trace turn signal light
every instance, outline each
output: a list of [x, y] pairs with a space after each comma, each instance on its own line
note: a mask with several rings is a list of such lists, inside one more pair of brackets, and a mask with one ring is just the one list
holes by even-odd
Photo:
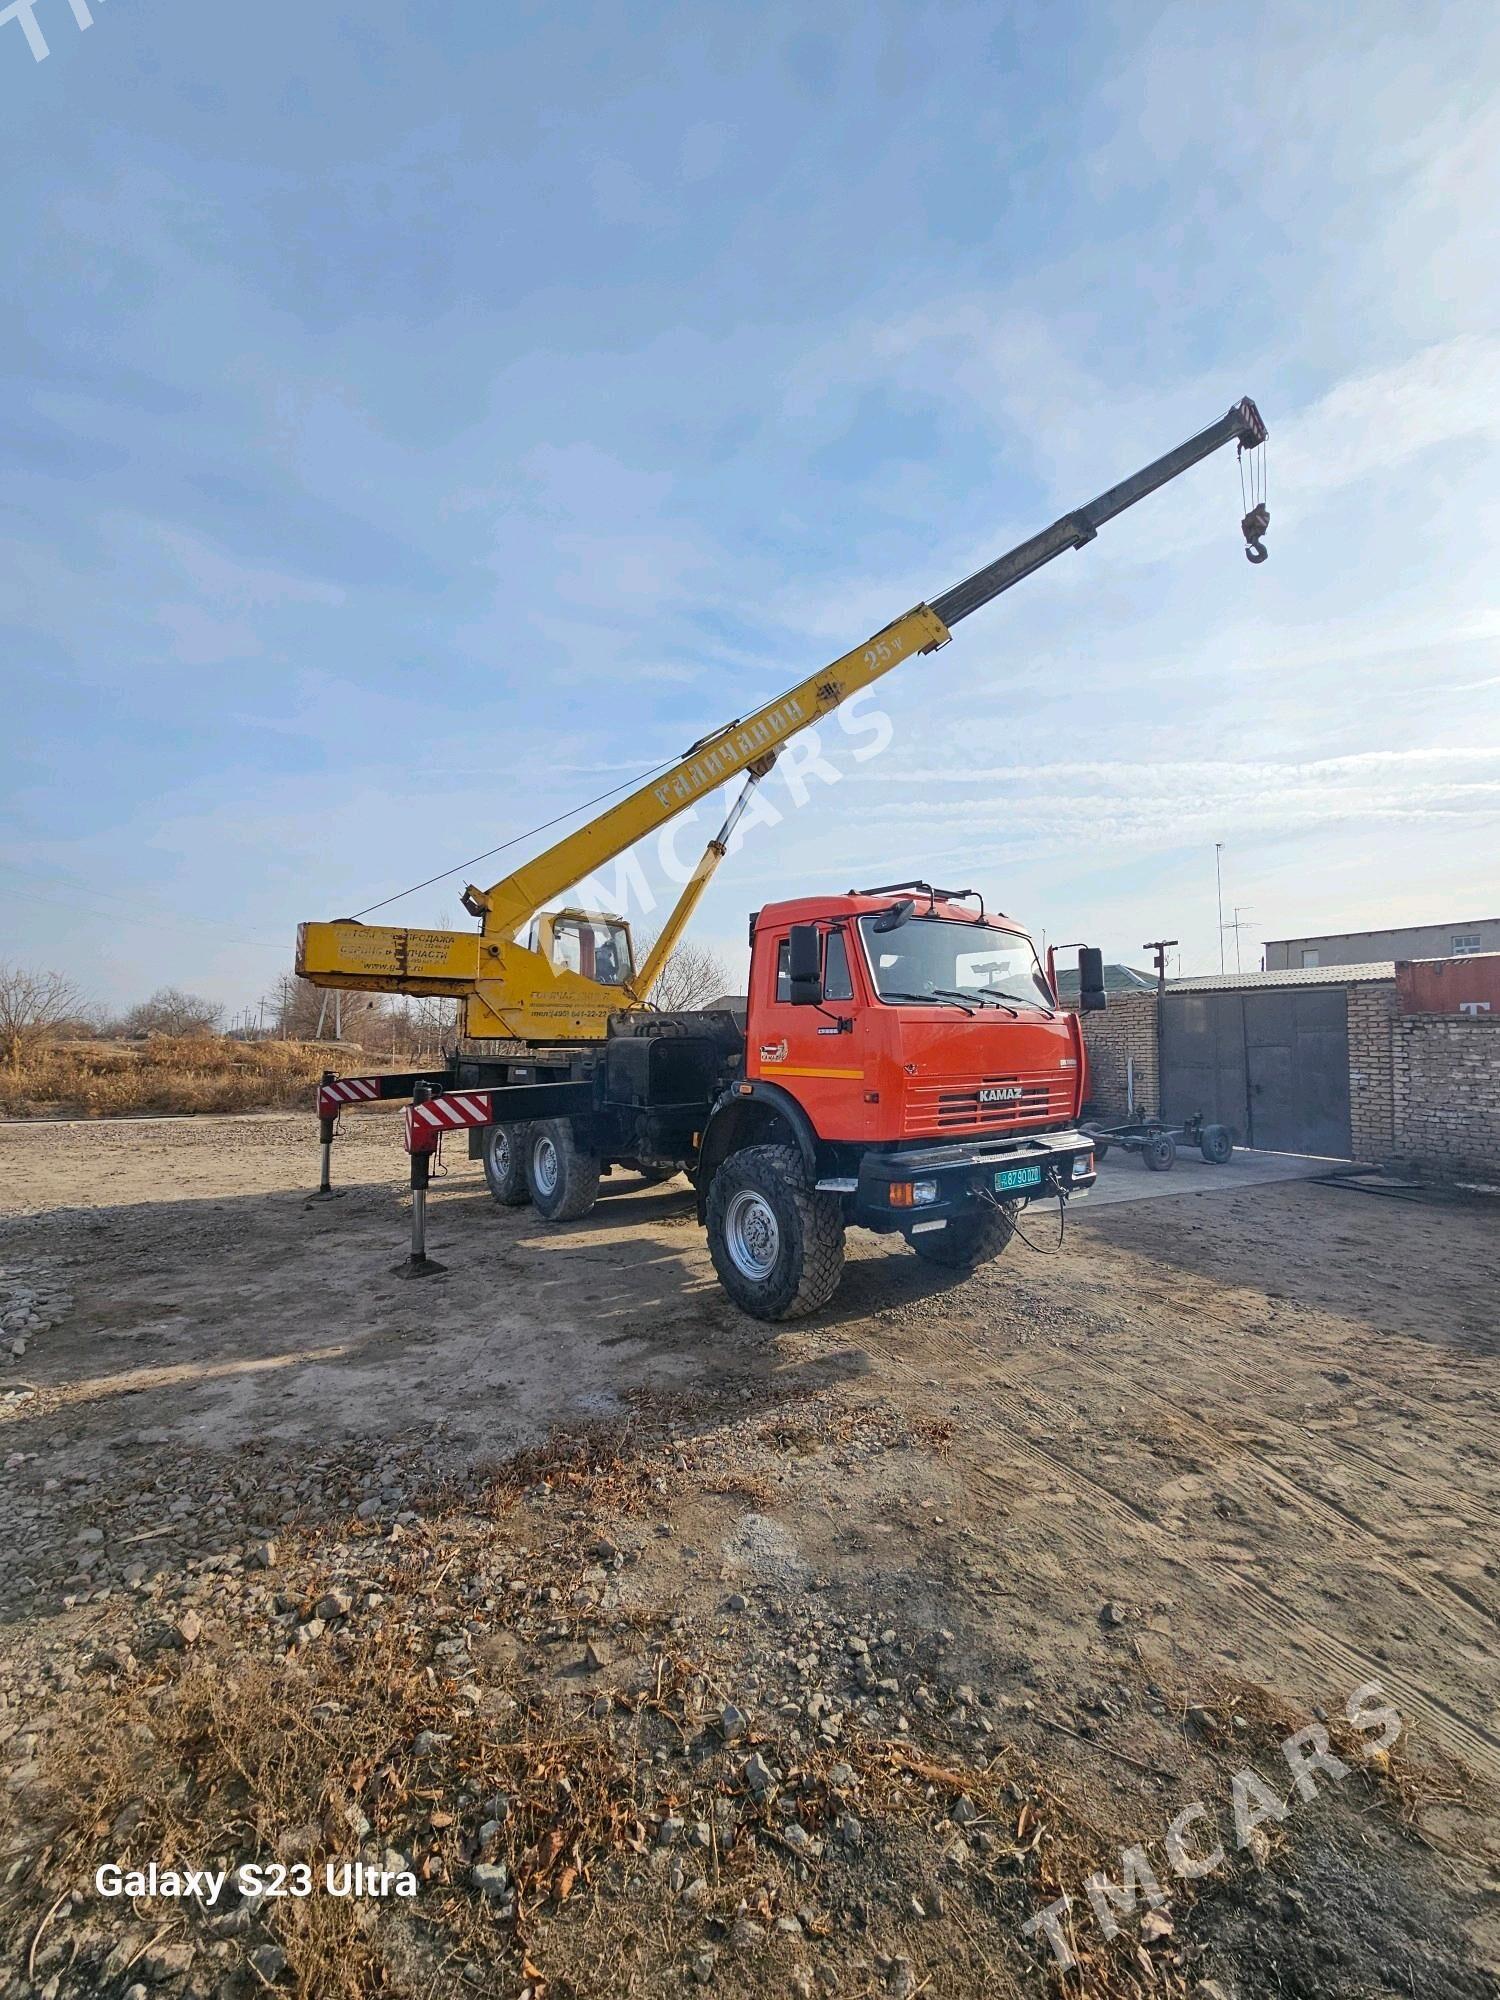
[[888, 1184], [888, 1203], [892, 1206], [909, 1207], [914, 1205], [914, 1194], [913, 1183], [909, 1181], [898, 1181]]

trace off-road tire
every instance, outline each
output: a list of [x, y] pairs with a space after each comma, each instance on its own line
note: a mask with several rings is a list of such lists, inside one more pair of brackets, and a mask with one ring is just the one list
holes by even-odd
[[576, 1219], [588, 1214], [597, 1200], [602, 1168], [601, 1158], [580, 1146], [570, 1122], [564, 1119], [538, 1120], [529, 1127], [525, 1157], [528, 1191], [533, 1206], [543, 1218], [554, 1223]]
[[1170, 1170], [1175, 1163], [1176, 1155], [1175, 1142], [1169, 1133], [1154, 1133], [1146, 1139], [1142, 1150], [1144, 1163], [1148, 1170], [1163, 1172]]
[[1108, 1155], [1111, 1143], [1110, 1138], [1093, 1136], [1091, 1139], [1097, 1163], [1102, 1162]]
[[1206, 1163], [1218, 1165], [1226, 1164], [1234, 1151], [1232, 1134], [1227, 1127], [1215, 1124], [1203, 1127], [1200, 1140], [1200, 1151]]
[[[710, 1253], [721, 1285], [733, 1302], [751, 1316], [768, 1322], [803, 1317], [825, 1304], [839, 1286], [844, 1264], [844, 1224], [838, 1196], [816, 1192], [808, 1185], [800, 1153], [791, 1146], [757, 1145], [730, 1154], [716, 1170], [707, 1196], [706, 1221]], [[757, 1197], [761, 1211], [768, 1211], [774, 1222], [774, 1248], [762, 1276], [746, 1269], [744, 1248], [737, 1263], [731, 1233], [742, 1241], [743, 1228], [734, 1218], [747, 1209], [754, 1215]]]
[[911, 1248], [926, 1262], [952, 1270], [971, 1271], [999, 1257], [1008, 1246], [1014, 1234], [1020, 1203], [992, 1204], [985, 1203], [950, 1221], [944, 1230], [923, 1233], [909, 1238]]
[[524, 1123], [489, 1126], [484, 1132], [481, 1156], [488, 1190], [498, 1205], [511, 1208], [523, 1206], [531, 1199], [525, 1170], [530, 1127]]

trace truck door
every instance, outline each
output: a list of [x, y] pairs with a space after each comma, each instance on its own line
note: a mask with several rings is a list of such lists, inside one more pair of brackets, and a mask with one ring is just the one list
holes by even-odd
[[780, 1084], [804, 1106], [822, 1138], [857, 1139], [868, 1136], [869, 1108], [864, 1101], [865, 1076], [863, 1023], [868, 1004], [855, 983], [860, 975], [844, 927], [835, 925], [825, 934], [823, 951], [823, 1007], [793, 1006], [790, 1001], [789, 942], [786, 930], [756, 940], [747, 1041], [747, 1075]]

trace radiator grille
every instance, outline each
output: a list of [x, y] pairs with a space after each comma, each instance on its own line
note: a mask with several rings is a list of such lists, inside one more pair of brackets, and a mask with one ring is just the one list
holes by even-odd
[[[1067, 1120], [1072, 1114], [1075, 1073], [1050, 1070], [1015, 1072], [990, 1076], [930, 1079], [907, 1084], [903, 1122], [903, 1132], [914, 1137], [953, 1132], [1003, 1132], [1022, 1127]], [[1020, 1094], [990, 1104], [980, 1102], [981, 1089], [1019, 1090]]]

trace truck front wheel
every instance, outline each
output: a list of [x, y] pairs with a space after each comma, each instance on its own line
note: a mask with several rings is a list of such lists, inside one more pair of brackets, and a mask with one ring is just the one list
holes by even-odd
[[540, 1120], [529, 1127], [525, 1157], [528, 1188], [533, 1205], [547, 1221], [570, 1221], [588, 1213], [596, 1202], [601, 1174], [601, 1157], [582, 1149], [567, 1119]]
[[487, 1128], [483, 1136], [482, 1159], [487, 1187], [496, 1203], [508, 1207], [523, 1206], [529, 1198], [526, 1169], [526, 1156], [529, 1128], [521, 1124], [499, 1124]]
[[722, 1287], [740, 1309], [763, 1321], [803, 1317], [827, 1302], [839, 1285], [844, 1261], [844, 1229], [838, 1196], [818, 1193], [808, 1186], [799, 1152], [788, 1146], [758, 1145], [731, 1154], [716, 1171], [708, 1192], [706, 1220], [710, 1253]]
[[1018, 1204], [986, 1204], [950, 1221], [944, 1230], [920, 1233], [909, 1238], [912, 1249], [925, 1261], [953, 1270], [970, 1271], [1001, 1256], [1015, 1232]]

